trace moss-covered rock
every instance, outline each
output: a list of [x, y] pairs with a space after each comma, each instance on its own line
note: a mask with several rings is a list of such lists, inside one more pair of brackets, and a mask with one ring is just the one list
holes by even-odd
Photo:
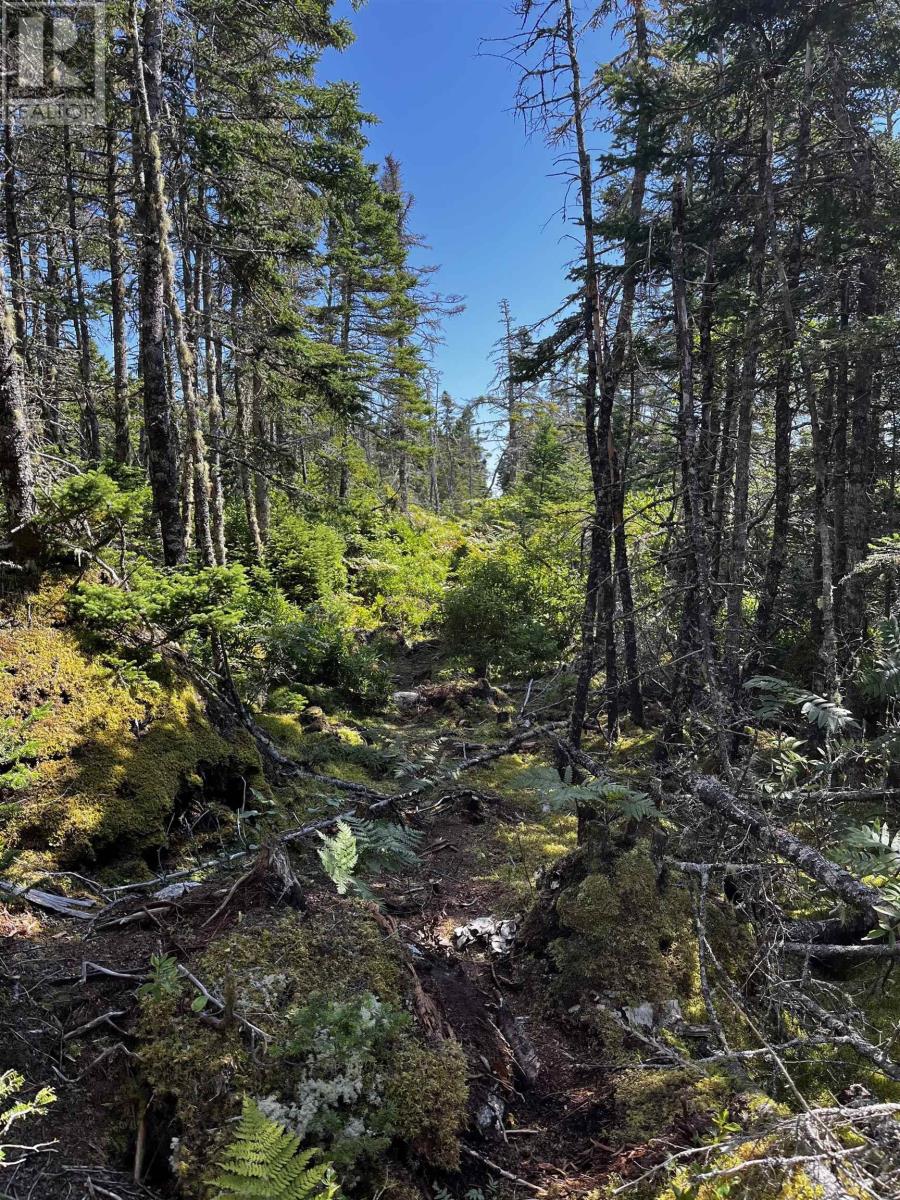
[[248, 785], [265, 788], [257, 751], [248, 733], [238, 729], [226, 739], [213, 728], [197, 690], [162, 666], [136, 686], [122, 680], [120, 672], [83, 648], [73, 629], [38, 623], [0, 636], [0, 718], [23, 720], [42, 706], [48, 710], [28, 731], [35, 744], [30, 783], [0, 815], [3, 844], [16, 853], [17, 873], [127, 861], [167, 845], [179, 817], [198, 799], [227, 819], [229, 808], [240, 808]]
[[309, 914], [256, 912], [211, 945], [191, 968], [210, 990], [234, 997], [234, 1011], [266, 1036], [255, 1045], [239, 1021], [222, 1030], [211, 1030], [190, 1007], [191, 994], [144, 998], [141, 1023], [143, 1071], [156, 1096], [169, 1098], [175, 1109], [178, 1144], [174, 1162], [186, 1196], [202, 1195], [202, 1182], [245, 1095], [252, 1096], [267, 1115], [326, 1153], [349, 1184], [363, 1165], [379, 1161], [396, 1142], [432, 1165], [450, 1169], [457, 1164], [468, 1095], [464, 1054], [454, 1041], [431, 1043], [416, 1024], [410, 972], [400, 945], [385, 935], [366, 903], [336, 900]]
[[560, 934], [549, 944], [549, 952], [568, 990], [590, 987], [609, 994], [622, 1004], [657, 1002], [688, 996], [692, 992], [696, 960], [689, 896], [677, 887], [661, 885], [658, 870], [645, 846], [640, 845], [617, 856], [562, 890], [555, 904]]

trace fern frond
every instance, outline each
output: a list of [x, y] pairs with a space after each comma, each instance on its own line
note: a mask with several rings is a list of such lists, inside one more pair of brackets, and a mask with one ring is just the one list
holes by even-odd
[[216, 1189], [215, 1200], [335, 1200], [339, 1195], [339, 1187], [330, 1163], [314, 1163], [317, 1151], [310, 1149], [301, 1151], [298, 1138], [267, 1118], [253, 1101], [245, 1098], [240, 1124], [233, 1140], [225, 1150], [218, 1164], [219, 1174], [209, 1181], [209, 1187]]
[[344, 895], [354, 883], [354, 872], [359, 860], [359, 849], [356, 837], [348, 824], [344, 821], [338, 821], [335, 834], [331, 836], [319, 832], [319, 836], [324, 844], [317, 852], [326, 872], [335, 884], [339, 894]]
[[346, 823], [355, 837], [360, 858], [364, 860], [377, 859], [377, 866], [413, 865], [418, 862], [422, 836], [420, 832], [389, 821], [378, 821], [357, 817], [348, 817]]
[[795, 687], [782, 680], [773, 677], [759, 676], [746, 681], [744, 687], [761, 693], [761, 708], [758, 715], [772, 717], [780, 714], [782, 706], [788, 704], [800, 707], [801, 713], [808, 722], [826, 732], [829, 736], [854, 727], [856, 723], [852, 713], [834, 700]]
[[880, 824], [874, 823], [849, 829], [844, 835], [843, 856], [848, 865], [858, 874], [864, 875], [900, 876], [900, 832], [894, 831], [885, 823]]

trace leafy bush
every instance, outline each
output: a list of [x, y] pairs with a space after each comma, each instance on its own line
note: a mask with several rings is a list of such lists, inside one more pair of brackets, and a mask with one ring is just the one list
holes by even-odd
[[42, 500], [38, 521], [48, 541], [69, 550], [97, 551], [143, 519], [149, 511], [150, 493], [142, 473], [118, 467], [119, 479], [102, 470], [89, 470], [63, 480]]
[[53, 706], [46, 704], [32, 710], [22, 719], [10, 716], [0, 719], [0, 790], [17, 791], [27, 787], [34, 774], [29, 762], [37, 756], [39, 742], [28, 733], [33, 725], [51, 712]]
[[309, 521], [300, 514], [278, 505], [270, 533], [266, 558], [274, 579], [290, 600], [302, 606], [322, 600], [334, 594], [345, 590], [347, 585], [346, 544], [341, 534], [327, 524]]
[[391, 684], [377, 640], [366, 640], [359, 630], [360, 613], [347, 598], [333, 597], [302, 609], [291, 603], [264, 572], [253, 572], [254, 589], [250, 592], [244, 622], [231, 634], [232, 664], [246, 692], [257, 701], [274, 697], [276, 709], [290, 703], [288, 692], [302, 695], [303, 688], [316, 685], [333, 688], [349, 701], [373, 707], [387, 699]]
[[476, 552], [463, 559], [444, 606], [444, 632], [451, 652], [467, 659], [478, 674], [486, 675], [492, 666], [517, 672], [542, 667], [556, 660], [563, 654], [572, 629], [575, 612], [565, 589], [560, 589], [559, 575], [515, 545], [507, 543], [494, 547], [490, 552]]
[[72, 613], [89, 626], [102, 632], [153, 644], [178, 640], [189, 632], [224, 633], [235, 628], [243, 619], [249, 594], [246, 572], [241, 566], [203, 568], [196, 571], [158, 569], [145, 560], [139, 560], [130, 573], [128, 590], [107, 584], [82, 583], [69, 602]]
[[397, 518], [382, 526], [376, 534], [360, 540], [358, 553], [353, 562], [353, 589], [372, 613], [374, 620], [409, 641], [428, 627], [438, 616], [452, 554], [461, 539], [457, 525], [417, 511], [414, 522]]

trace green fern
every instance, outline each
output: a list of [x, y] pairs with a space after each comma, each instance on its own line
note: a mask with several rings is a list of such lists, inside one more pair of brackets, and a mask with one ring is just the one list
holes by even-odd
[[234, 1139], [226, 1149], [218, 1164], [219, 1174], [209, 1181], [216, 1200], [333, 1200], [341, 1194], [331, 1163], [312, 1164], [317, 1152], [312, 1149], [301, 1151], [298, 1138], [267, 1118], [253, 1101], [245, 1099], [240, 1123]]
[[745, 688], [761, 692], [761, 708], [757, 715], [761, 717], [774, 717], [780, 715], [784, 704], [799, 707], [804, 718], [811, 724], [824, 731], [830, 736], [857, 725], [852, 713], [834, 700], [794, 687], [782, 680], [771, 677], [754, 677], [746, 682]]
[[358, 864], [360, 855], [357, 839], [353, 831], [345, 821], [339, 820], [336, 826], [336, 832], [333, 836], [318, 833], [324, 845], [317, 851], [324, 869], [337, 888], [339, 894], [344, 895], [355, 883], [354, 872]]
[[900, 626], [896, 620], [892, 618], [880, 622], [875, 630], [871, 646], [864, 658], [859, 673], [859, 682], [861, 690], [867, 698], [878, 701], [894, 698], [900, 694]]
[[420, 832], [389, 821], [378, 821], [357, 817], [348, 817], [346, 823], [355, 837], [360, 858], [367, 869], [418, 864], [422, 836]]
[[900, 876], [900, 832], [891, 829], [887, 823], [872, 823], [849, 829], [844, 836], [843, 857], [848, 866], [860, 875]]

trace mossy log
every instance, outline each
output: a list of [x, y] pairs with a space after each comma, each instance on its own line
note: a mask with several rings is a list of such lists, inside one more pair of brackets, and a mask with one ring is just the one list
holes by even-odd
[[692, 776], [689, 781], [691, 790], [704, 805], [737, 827], [749, 831], [761, 845], [791, 862], [869, 920], [872, 926], [877, 924], [877, 906], [883, 903], [883, 898], [877, 890], [864, 884], [839, 865], [830, 860], [789, 831], [772, 823], [766, 815], [743, 800], [739, 800], [724, 784], [711, 776]]

